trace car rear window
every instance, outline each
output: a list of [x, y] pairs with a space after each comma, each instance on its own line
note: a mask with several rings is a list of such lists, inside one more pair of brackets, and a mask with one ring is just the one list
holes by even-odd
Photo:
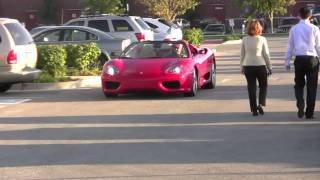
[[161, 23], [173, 28], [177, 28], [179, 27], [175, 24], [167, 21], [163, 19], [160, 19], [157, 21], [161, 22]]
[[88, 22], [88, 26], [92, 28], [93, 28], [106, 32], [110, 32], [108, 24], [108, 21], [106, 20], [91, 20]]
[[155, 29], [160, 28], [154, 24], [150, 23], [151, 22], [146, 22], [151, 28]]
[[120, 32], [133, 31], [133, 29], [130, 25], [126, 20], [112, 20], [112, 22], [114, 29], [116, 32]]
[[3, 25], [7, 28], [11, 35], [16, 45], [25, 45], [29, 44], [33, 42], [33, 40], [30, 34], [29, 33], [21, 24], [17, 23], [8, 23]]
[[145, 30], [150, 30], [151, 29], [149, 25], [142, 19], [140, 18], [136, 18], [135, 21]]

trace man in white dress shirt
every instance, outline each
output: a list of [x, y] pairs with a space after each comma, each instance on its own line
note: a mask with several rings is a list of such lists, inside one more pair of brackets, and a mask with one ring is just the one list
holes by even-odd
[[[291, 29], [289, 36], [288, 48], [285, 61], [287, 71], [290, 70], [290, 61], [294, 55], [296, 57], [294, 62], [295, 72], [295, 95], [297, 100], [298, 116], [300, 119], [305, 115], [307, 119], [313, 119], [316, 99], [318, 82], [319, 65], [320, 49], [320, 32], [318, 27], [310, 23], [311, 13], [311, 9], [304, 7], [299, 10], [299, 13], [301, 18], [300, 22]], [[304, 88], [307, 84], [307, 106], [305, 110], [304, 92]]]

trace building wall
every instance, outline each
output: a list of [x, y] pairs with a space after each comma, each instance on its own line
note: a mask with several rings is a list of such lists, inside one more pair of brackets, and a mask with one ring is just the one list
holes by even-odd
[[[38, 13], [42, 6], [43, 0], [0, 0], [0, 17], [7, 17], [17, 19], [22, 22], [24, 22], [27, 28], [30, 29], [39, 25], [42, 24], [41, 19]], [[53, 24], [61, 24], [72, 18], [77, 17], [81, 15], [82, 4], [82, 0], [55, 0], [57, 8], [55, 22], [54, 20]]]
[[[0, 17], [8, 17], [18, 19], [26, 24], [26, 27], [29, 29], [42, 24], [41, 20], [38, 13], [41, 8], [43, 0], [0, 0]], [[196, 12], [192, 16], [193, 19], [213, 18], [217, 20], [222, 22], [226, 19], [235, 18], [240, 18], [244, 10], [235, 4], [233, 0], [200, 0], [200, 5], [196, 8]], [[83, 0], [55, 0], [57, 7], [56, 18], [54, 24], [62, 24], [71, 19], [80, 16], [83, 8]], [[129, 6], [129, 15], [150, 16], [147, 9], [141, 4], [136, 1], [138, 0], [128, 0]], [[288, 15], [296, 16], [299, 8], [303, 6], [320, 6], [320, 0], [296, 0], [297, 4], [293, 7], [289, 8]]]

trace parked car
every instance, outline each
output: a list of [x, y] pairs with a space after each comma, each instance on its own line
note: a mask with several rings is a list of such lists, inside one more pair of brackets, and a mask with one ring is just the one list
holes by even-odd
[[40, 45], [59, 44], [80, 44], [91, 43], [93, 42], [97, 44], [106, 58], [110, 59], [118, 57], [125, 48], [131, 44], [131, 39], [123, 39], [115, 38], [99, 30], [87, 27], [79, 26], [57, 26], [55, 27], [50, 27], [33, 35], [35, 42]]
[[292, 27], [297, 24], [300, 20], [298, 17], [286, 17], [281, 19], [280, 20], [280, 24], [279, 22], [278, 30], [277, 32], [281, 33], [285, 33], [289, 32]]
[[315, 25], [319, 27], [320, 27], [320, 13], [316, 14], [314, 14], [311, 19], [311, 22]]
[[162, 19], [147, 18], [143, 18], [143, 19], [154, 31], [154, 40], [159, 41], [168, 40], [175, 41], [182, 40], [183, 36], [182, 30], [176, 24], [168, 22]]
[[54, 26], [38, 26], [40, 27], [36, 27], [32, 29], [29, 31], [31, 35], [33, 35], [39, 32], [49, 28], [56, 27]]
[[226, 34], [226, 28], [224, 24], [208, 24], [204, 29], [204, 34], [207, 35], [222, 35]]
[[41, 71], [35, 68], [37, 60], [37, 50], [32, 38], [28, 31], [22, 26], [18, 20], [11, 19], [5, 18], [0, 18], [0, 92], [4, 92], [10, 89], [14, 83], [26, 82], [34, 80], [38, 77]]
[[186, 28], [190, 28], [190, 22], [187, 20], [180, 18], [173, 21], [173, 23], [174, 23], [179, 26], [179, 27], [183, 29]]
[[132, 42], [149, 40], [151, 41], [155, 38], [152, 29], [145, 23], [141, 17], [135, 16], [121, 16], [101, 15], [95, 16], [85, 16], [68, 21], [65, 25], [70, 26], [85, 26], [93, 28], [98, 29], [112, 36], [117, 38], [130, 39]]
[[111, 60], [104, 65], [102, 76], [102, 89], [106, 97], [113, 97], [123, 93], [147, 91], [157, 91], [163, 93], [182, 93], [186, 96], [195, 96], [199, 87], [207, 89], [214, 89], [216, 82], [216, 70], [215, 57], [212, 51], [208, 48], [198, 48], [184, 41], [145, 41], [131, 44], [121, 55], [118, 59]]

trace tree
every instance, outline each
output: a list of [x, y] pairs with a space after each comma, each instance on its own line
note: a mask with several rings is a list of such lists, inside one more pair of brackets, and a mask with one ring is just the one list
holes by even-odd
[[199, 4], [197, 0], [139, 0], [140, 3], [148, 8], [149, 12], [155, 16], [157, 16], [164, 19], [168, 21], [173, 21], [177, 16], [185, 14], [187, 10], [192, 9], [193, 9]]
[[239, 0], [241, 3], [243, 7], [247, 7], [251, 9], [250, 10], [249, 15], [254, 15], [261, 14], [267, 16], [270, 22], [271, 33], [273, 33], [273, 19], [275, 14], [283, 15], [287, 13], [287, 7], [295, 4], [296, 3], [295, 0]]
[[85, 0], [85, 5], [86, 13], [89, 14], [120, 14], [124, 12], [125, 12], [125, 10], [122, 5], [122, 1], [120, 0]]
[[43, 0], [43, 2], [39, 12], [39, 15], [42, 21], [46, 24], [53, 24], [55, 22], [56, 12], [57, 11], [56, 0]]

